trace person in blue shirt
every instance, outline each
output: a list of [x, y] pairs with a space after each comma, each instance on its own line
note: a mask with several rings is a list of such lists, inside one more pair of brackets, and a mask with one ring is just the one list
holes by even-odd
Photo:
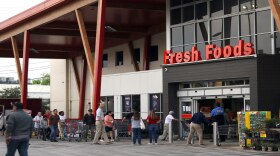
[[206, 118], [203, 113], [205, 112], [205, 108], [203, 107], [201, 107], [200, 110], [200, 112], [194, 114], [190, 121], [189, 122], [188, 127], [190, 128], [190, 132], [187, 140], [187, 144], [191, 144], [191, 142], [195, 131], [197, 133], [199, 140], [199, 145], [204, 145], [203, 142], [203, 130], [201, 124], [207, 123], [205, 124], [210, 124], [211, 122], [207, 119]]
[[[218, 102], [216, 103], [215, 104], [215, 108], [212, 110], [210, 115], [211, 115], [212, 122], [217, 122], [218, 124], [218, 126], [224, 125], [224, 120], [225, 122], [224, 115], [224, 108], [223, 108], [219, 105], [222, 105]], [[226, 136], [222, 135], [220, 135], [220, 141], [223, 142], [225, 141]]]

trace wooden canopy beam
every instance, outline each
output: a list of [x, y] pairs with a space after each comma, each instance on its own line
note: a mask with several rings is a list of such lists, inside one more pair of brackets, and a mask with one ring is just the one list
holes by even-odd
[[280, 30], [280, 7], [278, 1], [279, 0], [268, 0], [268, 2], [271, 7], [272, 12], [274, 19], [275, 19], [278, 30], [279, 32]]
[[24, 39], [23, 56], [23, 70], [22, 81], [21, 98], [21, 102], [23, 103], [23, 107], [26, 109], [27, 108], [27, 104], [28, 88], [28, 68], [29, 62], [30, 46], [30, 35], [29, 31], [25, 31], [24, 34]]
[[150, 54], [151, 40], [151, 36], [147, 36], [145, 37], [144, 46], [144, 55], [143, 66], [143, 70], [149, 70], [150, 66]]
[[[95, 73], [94, 68], [94, 64], [93, 57], [91, 53], [91, 50], [88, 38], [85, 27], [84, 22], [83, 16], [80, 10], [75, 10], [76, 16], [78, 23], [81, 36], [83, 44], [84, 50], [85, 50], [85, 54], [88, 66], [89, 66], [90, 75], [92, 83], [93, 85], [94, 83], [94, 74], [95, 76], [94, 71]], [[79, 109], [81, 110], [82, 108], [80, 107]]]
[[140, 71], [139, 66], [138, 64], [135, 56], [133, 42], [131, 41], [129, 41], [128, 44], [130, 55], [134, 66], [134, 70], [136, 71]]
[[95, 50], [95, 63], [94, 70], [96, 74], [94, 75], [93, 92], [93, 96], [92, 107], [94, 111], [95, 114], [100, 102], [101, 83], [102, 71], [102, 62], [104, 46], [104, 40], [105, 24], [106, 12], [106, 8], [107, 0], [101, 0], [99, 1], [98, 2], [97, 21], [96, 37]]
[[77, 66], [76, 61], [76, 59], [74, 58], [70, 59], [72, 60], [72, 64], [74, 72], [76, 82], [78, 91], [80, 94], [80, 78]]
[[84, 114], [85, 102], [85, 97], [86, 85], [87, 69], [87, 62], [85, 57], [84, 55], [82, 62], [83, 66], [82, 64], [82, 78], [80, 82], [80, 86], [79, 99], [79, 119], [83, 119]]
[[17, 42], [15, 37], [11, 37], [12, 46], [13, 50], [14, 58], [15, 58], [15, 62], [17, 70], [18, 78], [21, 90], [22, 88], [22, 71], [20, 62], [18, 49]]
[[[31, 34], [42, 35], [47, 35], [64, 36], [80, 36], [80, 34], [79, 30], [71, 30], [63, 29], [65, 30], [59, 29], [47, 29], [39, 28], [31, 31]], [[106, 38], [127, 38], [129, 37], [129, 33], [125, 32], [106, 32], [105, 35]], [[85, 32], [87, 33], [89, 38], [95, 38], [96, 36], [96, 31], [88, 30]]]

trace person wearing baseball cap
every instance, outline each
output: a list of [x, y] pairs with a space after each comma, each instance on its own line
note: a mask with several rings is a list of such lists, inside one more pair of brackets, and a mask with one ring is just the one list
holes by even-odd
[[7, 120], [6, 138], [7, 150], [7, 156], [14, 155], [16, 151], [17, 149], [19, 153], [21, 155], [28, 155], [28, 151], [30, 135], [31, 132], [33, 127], [32, 117], [23, 111], [23, 104], [19, 102], [17, 102], [11, 104], [13, 108], [12, 111]]
[[168, 135], [169, 129], [169, 125], [173, 120], [176, 121], [180, 121], [180, 120], [173, 117], [174, 111], [169, 111], [169, 113], [166, 117], [165, 120], [164, 129], [163, 133], [159, 138], [164, 141], [164, 139], [165, 141]]
[[85, 140], [87, 143], [87, 139], [88, 131], [92, 132], [89, 134], [91, 134], [91, 138], [93, 138], [94, 132], [95, 122], [95, 118], [92, 112], [92, 109], [89, 109], [87, 114], [84, 115], [83, 122], [86, 132], [85, 135]]

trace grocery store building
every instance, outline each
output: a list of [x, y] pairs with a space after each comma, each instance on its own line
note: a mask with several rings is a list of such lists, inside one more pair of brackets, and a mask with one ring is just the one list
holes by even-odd
[[[278, 114], [280, 102], [280, 69], [280, 36], [277, 25], [280, 26], [280, 12], [279, 1], [275, 0], [120, 0], [85, 0], [81, 1], [49, 0], [35, 7], [0, 24], [0, 57], [15, 57], [16, 61], [20, 56], [25, 59], [22, 77], [22, 87], [25, 88], [26, 67], [29, 58], [47, 58], [54, 59], [51, 64], [51, 109], [64, 110], [68, 118], [81, 118], [88, 108], [96, 108], [100, 100], [106, 102], [106, 110], [114, 111], [115, 118], [119, 119], [133, 109], [139, 110], [144, 119], [148, 114], [149, 110], [153, 109], [163, 117], [171, 110], [175, 110], [175, 117], [182, 118], [188, 118], [201, 107], [213, 108], [215, 102], [221, 102], [222, 106], [235, 112], [243, 110], [270, 110], [274, 114]], [[15, 48], [16, 42], [19, 48]]]

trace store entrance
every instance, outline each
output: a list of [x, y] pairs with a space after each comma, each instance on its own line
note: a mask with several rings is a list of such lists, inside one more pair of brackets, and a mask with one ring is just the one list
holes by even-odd
[[[247, 102], [248, 105], [248, 100], [245, 101], [244, 98], [226, 98], [224, 99], [203, 99], [197, 100], [198, 111], [201, 107], [205, 107], [207, 111], [205, 114], [206, 118], [211, 118], [210, 114], [211, 110], [213, 110], [215, 106], [214, 104], [217, 102], [221, 103], [221, 107], [223, 107], [225, 111], [225, 112], [229, 113], [230, 117], [234, 123], [235, 121], [236, 123], [236, 117], [237, 112], [242, 111], [246, 105], [244, 105], [244, 102]], [[204, 138], [212, 138], [213, 131], [212, 126], [206, 125], [205, 123], [204, 128]]]

